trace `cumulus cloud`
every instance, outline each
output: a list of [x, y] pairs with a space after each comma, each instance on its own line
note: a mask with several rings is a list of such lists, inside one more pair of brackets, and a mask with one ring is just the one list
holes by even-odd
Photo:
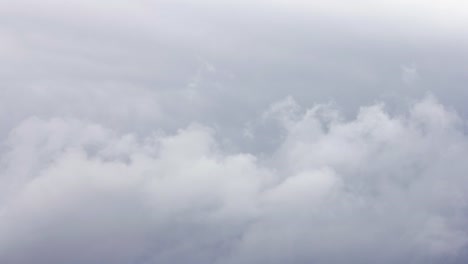
[[0, 235], [0, 263], [17, 264], [44, 263], [115, 263], [130, 264], [177, 263], [467, 263], [467, 134], [466, 80], [468, 38], [466, 4], [459, 1], [385, 0], [321, 1], [284, 0], [267, 1], [159, 0], [111, 1], [0, 0]]
[[1, 159], [0, 240], [0, 261], [7, 263], [245, 263], [396, 263], [463, 263], [467, 244], [467, 171], [468, 138], [463, 130], [464, 120], [431, 97], [412, 104], [404, 114], [390, 115], [382, 104], [362, 107], [355, 119], [346, 119], [331, 105], [318, 105], [304, 109], [291, 98], [273, 105], [263, 117], [275, 119], [281, 132], [279, 146], [268, 155], [229, 152], [224, 149], [215, 136], [216, 130], [198, 123], [168, 134], [160, 130], [147, 137], [121, 133], [98, 124], [72, 119], [27, 119], [9, 133]]

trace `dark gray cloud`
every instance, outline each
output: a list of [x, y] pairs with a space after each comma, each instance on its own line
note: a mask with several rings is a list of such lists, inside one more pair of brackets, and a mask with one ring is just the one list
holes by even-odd
[[1, 0], [0, 6], [0, 262], [10, 263], [238, 263], [465, 263], [467, 242], [467, 146], [466, 125], [468, 109], [465, 105], [468, 62], [467, 5], [456, 0], [438, 1], [286, 1], [165, 1], [161, 0], [111, 1]]

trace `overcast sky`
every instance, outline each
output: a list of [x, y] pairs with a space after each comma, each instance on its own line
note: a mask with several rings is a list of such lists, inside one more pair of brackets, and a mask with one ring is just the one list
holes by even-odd
[[468, 262], [468, 6], [468, 2], [453, 0], [309, 0], [191, 0], [80, 0], [0, 0], [0, 264], [34, 264], [67, 263], [74, 264], [232, 264], [269, 263], [318, 264], [365, 263], [460, 264]]

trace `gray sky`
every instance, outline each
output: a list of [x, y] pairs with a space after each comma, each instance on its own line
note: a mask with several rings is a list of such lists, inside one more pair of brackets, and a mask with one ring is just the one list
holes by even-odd
[[468, 242], [468, 180], [467, 176], [468, 138], [466, 132], [468, 84], [468, 4], [457, 0], [355, 1], [252, 0], [248, 1], [118, 0], [114, 1], [0, 0], [0, 262], [16, 264], [43, 263], [113, 263], [132, 264], [173, 263], [466, 263]]

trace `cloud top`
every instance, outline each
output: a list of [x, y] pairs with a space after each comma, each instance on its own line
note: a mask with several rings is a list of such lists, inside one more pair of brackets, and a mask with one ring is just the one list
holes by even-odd
[[412, 105], [404, 114], [389, 114], [381, 104], [362, 107], [355, 119], [347, 120], [331, 105], [318, 105], [305, 109], [289, 98], [272, 106], [263, 117], [278, 121], [280, 144], [272, 153], [265, 155], [229, 152], [219, 143], [214, 129], [197, 123], [171, 134], [158, 132], [146, 137], [120, 133], [100, 125], [74, 119], [27, 119], [10, 132], [10, 136], [5, 140], [6, 150], [1, 156], [0, 243], [0, 261], [7, 263], [229, 263], [398, 263], [462, 263], [467, 244], [467, 170], [468, 138], [463, 131], [464, 122], [455, 112], [448, 110], [431, 96]]

